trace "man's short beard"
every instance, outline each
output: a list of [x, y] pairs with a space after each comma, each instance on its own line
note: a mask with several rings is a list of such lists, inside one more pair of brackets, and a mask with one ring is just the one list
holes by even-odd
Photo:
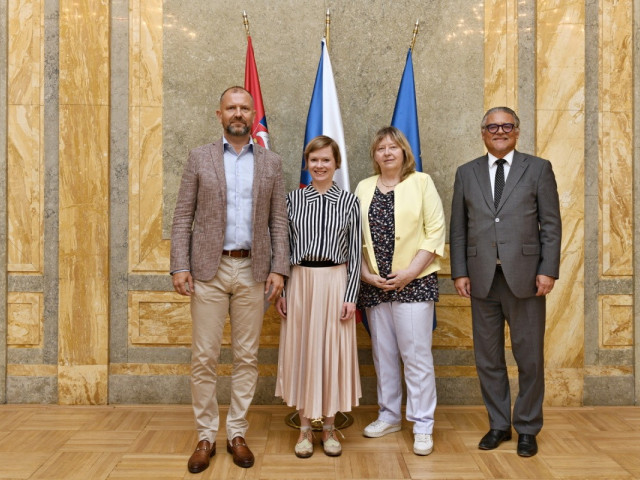
[[228, 125], [226, 129], [227, 133], [228, 133], [233, 136], [244, 136], [250, 133], [250, 128], [248, 125], [244, 125], [241, 129], [236, 128], [230, 124], [231, 125]]

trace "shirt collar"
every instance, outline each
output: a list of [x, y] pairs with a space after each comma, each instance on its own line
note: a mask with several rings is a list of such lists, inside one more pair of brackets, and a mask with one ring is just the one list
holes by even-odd
[[[512, 163], [514, 155], [514, 149], [507, 154], [501, 158], [505, 160], [508, 166], [510, 167]], [[490, 153], [488, 153], [488, 162], [489, 168], [491, 168], [499, 158], [495, 156]]]
[[[223, 136], [222, 138], [223, 142], [223, 151], [229, 151], [235, 153], [235, 150], [230, 144], [224, 135]], [[253, 139], [250, 137], [249, 143], [247, 145], [249, 145], [248, 150], [249, 151], [253, 152], [253, 148], [254, 142], [253, 144]], [[243, 151], [246, 147], [246, 144], [244, 147], [243, 145]]]
[[321, 194], [310, 184], [304, 188], [304, 195], [309, 201], [313, 201], [318, 200], [323, 197], [332, 202], [337, 203], [340, 196], [341, 189], [337, 185], [334, 181], [332, 185], [326, 193]]

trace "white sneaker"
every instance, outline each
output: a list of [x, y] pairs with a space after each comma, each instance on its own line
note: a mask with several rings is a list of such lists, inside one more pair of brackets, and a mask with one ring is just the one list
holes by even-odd
[[421, 456], [429, 455], [433, 450], [433, 438], [431, 434], [425, 434], [417, 433], [414, 437], [414, 443], [413, 450], [416, 455], [423, 455]]
[[375, 438], [384, 436], [384, 435], [395, 432], [400, 431], [401, 428], [401, 424], [389, 424], [383, 421], [378, 419], [371, 423], [364, 429], [363, 433], [365, 437]]

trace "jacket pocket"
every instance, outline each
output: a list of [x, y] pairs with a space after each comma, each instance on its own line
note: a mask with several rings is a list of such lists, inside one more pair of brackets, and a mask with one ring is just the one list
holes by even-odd
[[477, 254], [477, 247], [475, 246], [470, 246], [468, 247], [467, 248], [467, 257], [475, 257]]
[[523, 255], [539, 255], [540, 253], [540, 245], [536, 244], [523, 244], [522, 249]]

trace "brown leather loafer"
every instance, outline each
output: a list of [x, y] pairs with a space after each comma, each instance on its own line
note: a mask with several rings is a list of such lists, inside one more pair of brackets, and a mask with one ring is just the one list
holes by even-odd
[[216, 447], [215, 441], [212, 445], [208, 440], [200, 440], [198, 443], [194, 452], [191, 456], [188, 462], [188, 470], [192, 473], [198, 473], [203, 471], [208, 468], [210, 462], [210, 458], [215, 455]]
[[243, 437], [237, 435], [234, 439], [227, 443], [227, 449], [228, 453], [232, 454], [234, 463], [239, 466], [243, 468], [249, 468], [253, 466], [254, 462], [254, 456], [249, 448], [246, 443]]

